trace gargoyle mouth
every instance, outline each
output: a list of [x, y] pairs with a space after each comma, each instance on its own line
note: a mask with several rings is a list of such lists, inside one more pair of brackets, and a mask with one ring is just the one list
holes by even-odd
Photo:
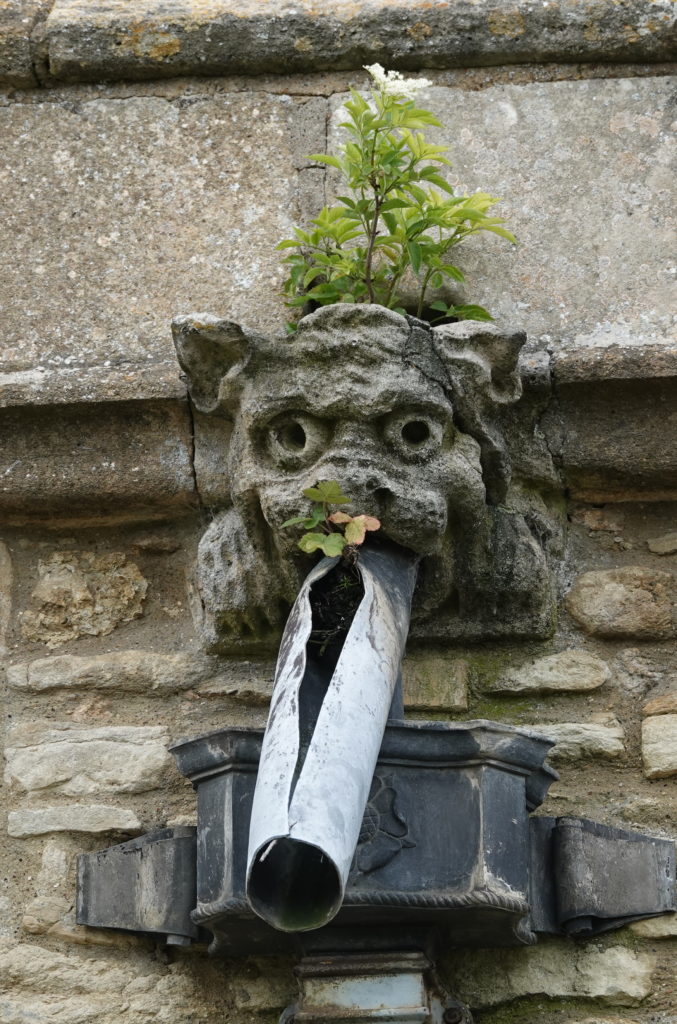
[[391, 537], [386, 530], [382, 528], [368, 535], [364, 543], [364, 547], [375, 548], [394, 552], [398, 551], [403, 553], [409, 557], [414, 556], [420, 559], [424, 556], [422, 552], [418, 551], [415, 547], [403, 544]]

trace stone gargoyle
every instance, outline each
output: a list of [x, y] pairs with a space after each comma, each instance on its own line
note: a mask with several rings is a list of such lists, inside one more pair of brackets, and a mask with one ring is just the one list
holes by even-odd
[[230, 422], [230, 441], [221, 456], [230, 491], [230, 506], [217, 511], [199, 545], [195, 580], [205, 641], [209, 650], [239, 650], [259, 641], [274, 642], [313, 559], [297, 549], [294, 530], [279, 528], [288, 519], [309, 509], [301, 491], [321, 480], [337, 480], [352, 502], [347, 512], [376, 515], [383, 525], [374, 542], [400, 544], [422, 556], [413, 609], [412, 636], [434, 640], [548, 635], [552, 628], [553, 595], [545, 548], [551, 530], [544, 504], [511, 481], [511, 461], [505, 426], [506, 412], [522, 395], [518, 359], [524, 333], [507, 333], [490, 324], [465, 322], [435, 327], [376, 305], [336, 304], [304, 316], [293, 336], [270, 338], [210, 315], [181, 316], [173, 322], [174, 341], [195, 409]]

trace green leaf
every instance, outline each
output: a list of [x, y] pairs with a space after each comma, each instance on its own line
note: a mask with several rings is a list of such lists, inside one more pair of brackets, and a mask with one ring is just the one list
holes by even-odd
[[326, 154], [311, 154], [306, 157], [306, 159], [316, 162], [327, 164], [337, 168], [337, 169], [342, 170], [342, 165], [339, 159], [333, 156]]
[[385, 211], [389, 211], [395, 209], [410, 207], [411, 203], [405, 199], [397, 198], [387, 199], [382, 205], [380, 210]]
[[391, 235], [395, 233], [397, 229], [397, 218], [391, 213], [386, 211], [382, 213], [383, 219]]
[[322, 546], [322, 550], [326, 556], [333, 557], [339, 556], [342, 552], [346, 545], [346, 538], [340, 533], [335, 532], [324, 536], [324, 542]]
[[463, 319], [481, 321], [492, 321], [494, 319], [488, 311], [479, 305], [467, 305], [463, 306], [450, 307], [449, 315], [454, 315]]
[[306, 522], [307, 517], [303, 516], [295, 516], [281, 524], [280, 529], [282, 529], [293, 526], [303, 524]]
[[307, 553], [311, 553], [317, 550], [322, 550], [325, 542], [326, 534], [315, 532], [310, 532], [305, 534], [298, 540], [298, 547], [303, 551]]
[[440, 268], [443, 273], [457, 281], [461, 282], [465, 281], [465, 277], [463, 273], [456, 267], [452, 265], [442, 265]]
[[412, 268], [415, 274], [419, 272], [421, 264], [421, 247], [415, 242], [412, 241], [407, 243], [407, 248]]
[[314, 528], [324, 521], [325, 517], [325, 513], [324, 506], [320, 503], [314, 503], [312, 509], [310, 516], [304, 520], [304, 526], [309, 530]]
[[308, 296], [319, 301], [324, 298], [330, 298], [335, 297], [338, 293], [336, 286], [326, 282], [315, 286], [307, 292]]
[[350, 502], [349, 498], [343, 494], [340, 486], [337, 481], [318, 481], [315, 486], [303, 490], [303, 495], [311, 500], [328, 504], [345, 504]]
[[447, 303], [441, 300], [437, 300], [429, 304], [430, 309], [441, 311], [446, 314], [448, 307]]
[[339, 533], [326, 534], [311, 532], [303, 535], [298, 542], [298, 546], [303, 552], [311, 553], [320, 549], [326, 555], [330, 557], [340, 556], [346, 544], [345, 537]]
[[506, 229], [496, 226], [488, 226], [486, 230], [490, 231], [500, 236], [505, 238], [514, 244], [517, 244], [517, 239], [511, 232]]
[[321, 267], [311, 267], [303, 277], [303, 287], [307, 288], [310, 283], [316, 278], [323, 273], [324, 273], [324, 269]]
[[419, 204], [426, 204], [428, 197], [424, 190], [408, 182], [405, 187]]

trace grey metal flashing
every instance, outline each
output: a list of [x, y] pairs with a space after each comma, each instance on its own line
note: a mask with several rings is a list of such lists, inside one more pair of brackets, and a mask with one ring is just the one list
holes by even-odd
[[77, 920], [79, 924], [165, 935], [170, 944], [182, 945], [199, 937], [199, 928], [190, 920], [196, 897], [196, 828], [187, 826], [161, 830], [99, 852], [78, 856], [78, 870]]
[[633, 921], [671, 912], [677, 908], [675, 885], [675, 844], [671, 841], [605, 825], [586, 819], [571, 817], [540, 817], [531, 819], [531, 925], [535, 932], [579, 936], [590, 936], [621, 927]]

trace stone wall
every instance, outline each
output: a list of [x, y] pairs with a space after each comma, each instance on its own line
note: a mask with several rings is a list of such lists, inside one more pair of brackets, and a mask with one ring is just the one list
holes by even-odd
[[[274, 1022], [295, 993], [291, 961], [210, 961], [204, 947], [168, 950], [145, 938], [85, 928], [74, 923], [74, 857], [158, 827], [194, 821], [194, 794], [166, 754], [168, 742], [230, 724], [264, 725], [272, 680], [274, 649], [252, 660], [205, 655], [191, 613], [190, 572], [200, 534], [229, 489], [215, 453], [228, 431], [192, 417], [168, 331], [171, 316], [202, 308], [271, 332], [286, 319], [278, 289], [284, 275], [273, 245], [329, 195], [334, 182], [303, 156], [332, 144], [336, 113], [349, 84], [364, 85], [363, 62], [425, 71], [435, 84], [425, 98], [444, 123], [439, 138], [451, 147], [453, 183], [504, 196], [502, 211], [522, 244], [473, 243], [459, 260], [469, 279], [467, 297], [530, 335], [523, 371], [540, 423], [529, 450], [549, 453], [556, 469], [550, 488], [568, 523], [558, 571], [559, 617], [551, 640], [466, 647], [411, 647], [405, 666], [405, 699], [413, 718], [488, 718], [537, 728], [557, 740], [552, 759], [560, 772], [543, 812], [580, 815], [670, 838], [677, 838], [677, 658], [674, 651], [677, 550], [676, 350], [670, 319], [675, 270], [670, 127], [675, 20], [664, 0], [439, 3], [289, 4], [21, 0], [0, 6], [0, 201], [3, 230], [0, 402], [0, 646], [4, 667], [5, 836], [0, 847], [0, 1020], [64, 1024]], [[450, 987], [473, 1006], [478, 1024], [676, 1024], [677, 915], [634, 925], [590, 942], [547, 940], [528, 950], [453, 952], [443, 965]]]

